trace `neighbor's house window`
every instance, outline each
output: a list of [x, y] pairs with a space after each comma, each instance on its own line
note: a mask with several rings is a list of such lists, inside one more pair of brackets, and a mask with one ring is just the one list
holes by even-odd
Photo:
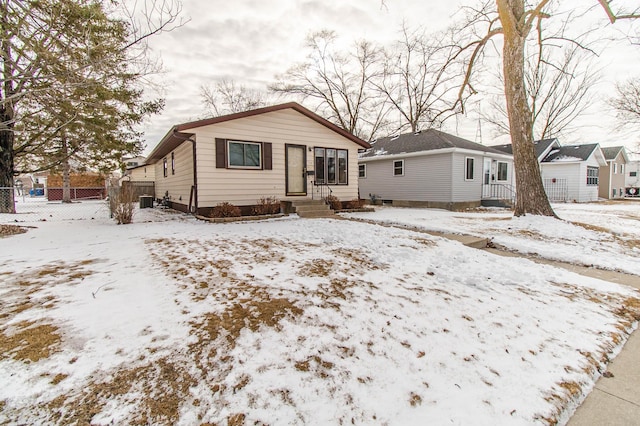
[[470, 157], [466, 157], [465, 160], [465, 180], [473, 180], [474, 178], [474, 158]]
[[366, 164], [359, 164], [359, 178], [366, 178]]
[[635, 177], [637, 176], [637, 172], [635, 171], [631, 171], [633, 172], [629, 172], [629, 177]]
[[317, 147], [314, 149], [315, 165], [315, 178], [316, 184], [333, 184], [344, 185], [348, 184], [348, 150]]
[[612, 163], [613, 169], [613, 174], [617, 174], [617, 165], [616, 163]]
[[166, 156], [163, 160], [163, 173], [164, 177], [167, 177], [168, 175], [168, 167], [167, 160]]
[[619, 171], [620, 174], [624, 174], [624, 164], [620, 164]]
[[587, 185], [590, 186], [597, 186], [598, 184], [598, 168], [596, 167], [587, 167]]
[[612, 191], [612, 197], [616, 197], [617, 193], [617, 192], [616, 188], [613, 188]]
[[229, 168], [244, 168], [259, 169], [262, 167], [261, 160], [262, 157], [261, 152], [261, 143], [245, 142], [229, 140], [227, 142], [228, 162]]
[[174, 152], [172, 152], [171, 155], [171, 174], [174, 175], [175, 175], [175, 159]]
[[508, 163], [504, 162], [498, 162], [497, 179], [499, 181], [507, 181], [508, 179]]
[[393, 175], [396, 176], [404, 176], [404, 160], [397, 160], [393, 161]]

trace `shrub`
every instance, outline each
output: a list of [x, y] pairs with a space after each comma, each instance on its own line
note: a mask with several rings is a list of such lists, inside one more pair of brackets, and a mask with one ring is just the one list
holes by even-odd
[[258, 200], [257, 205], [252, 208], [252, 214], [257, 215], [264, 215], [275, 214], [280, 213], [280, 200], [275, 197], [263, 197]]
[[117, 224], [132, 224], [135, 207], [135, 196], [133, 191], [129, 187], [123, 186], [119, 190], [111, 192], [109, 199], [109, 206], [112, 218], [115, 220]]
[[223, 202], [215, 206], [212, 210], [210, 216], [214, 218], [237, 217], [241, 216], [241, 212], [240, 208], [232, 204], [227, 202]]
[[355, 198], [353, 199], [347, 203], [348, 208], [353, 209], [360, 209], [362, 208], [364, 204], [364, 200], [363, 199]]
[[330, 195], [326, 197], [326, 201], [333, 210], [338, 210], [342, 209], [342, 203], [336, 196]]

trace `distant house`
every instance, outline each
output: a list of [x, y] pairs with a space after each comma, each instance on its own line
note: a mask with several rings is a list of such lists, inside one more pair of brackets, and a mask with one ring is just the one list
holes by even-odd
[[138, 156], [134, 157], [128, 158], [123, 158], [122, 161], [125, 166], [125, 169], [129, 169], [138, 167], [145, 164], [146, 162], [146, 158], [142, 156]]
[[[536, 155], [540, 164], [540, 169], [544, 187], [550, 202], [583, 202], [594, 201], [598, 199], [599, 168], [607, 165], [599, 144], [592, 144], [561, 146], [556, 138], [534, 141]], [[511, 144], [494, 146], [494, 148], [506, 153], [512, 153]]]
[[123, 179], [133, 182], [155, 182], [155, 167], [152, 165], [148, 165], [144, 164], [142, 165], [125, 170], [124, 177]]
[[606, 162], [606, 166], [600, 167], [599, 172], [599, 197], [609, 199], [624, 198], [625, 194], [625, 173], [627, 165], [629, 161], [625, 148], [621, 145], [616, 147], [606, 147], [602, 149]]
[[371, 143], [371, 148], [359, 156], [359, 183], [361, 197], [383, 200], [397, 206], [419, 206], [457, 210], [483, 205], [496, 204], [500, 201], [511, 200], [515, 194], [513, 184], [513, 165], [512, 156], [486, 146], [479, 144], [433, 129], [379, 139]]
[[627, 196], [636, 197], [640, 196], [640, 161], [630, 161], [625, 168], [625, 188]]
[[358, 150], [369, 148], [369, 144], [296, 103], [287, 103], [244, 112], [175, 125], [167, 133], [148, 156], [147, 164], [155, 168], [155, 197], [161, 198], [167, 195], [173, 208], [206, 215], [219, 203], [228, 202], [240, 207], [246, 214], [264, 197], [275, 197], [285, 202], [318, 198], [329, 191], [341, 201], [349, 201], [358, 197], [358, 173], [357, 162]]

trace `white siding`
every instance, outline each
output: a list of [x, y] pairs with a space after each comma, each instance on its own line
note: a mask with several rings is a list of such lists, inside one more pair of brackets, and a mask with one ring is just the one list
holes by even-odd
[[[391, 159], [361, 162], [366, 165], [366, 178], [359, 178], [360, 192], [362, 198], [369, 198], [370, 194], [374, 194], [385, 200], [451, 202], [451, 153], [430, 155], [403, 158], [399, 157]], [[404, 160], [404, 176], [393, 176], [393, 161]]]
[[[452, 202], [480, 201], [482, 194], [483, 172], [483, 157], [480, 153], [476, 155], [471, 154], [453, 153], [451, 172], [452, 188], [452, 196]], [[474, 158], [473, 180], [466, 180], [466, 171], [465, 167], [467, 158]]]
[[572, 202], [583, 202], [594, 201], [598, 199], [598, 186], [587, 186], [587, 166], [599, 167], [597, 161], [591, 159], [587, 162], [579, 162], [565, 163], [561, 162], [551, 163], [542, 163], [541, 166], [542, 179], [566, 179], [567, 183], [567, 191], [568, 197], [567, 201]]
[[156, 180], [155, 181], [155, 194], [156, 198], [162, 198], [167, 191], [172, 202], [187, 205], [189, 204], [190, 193], [193, 182], [193, 163], [192, 146], [190, 142], [184, 142], [173, 151], [175, 162], [175, 174], [172, 174], [171, 161], [171, 153], [167, 153], [167, 177], [164, 176], [162, 159], [154, 163]]
[[[291, 109], [287, 109], [215, 124], [191, 130], [196, 134], [197, 148], [199, 207], [211, 207], [225, 201], [237, 205], [254, 205], [261, 197], [274, 196], [281, 200], [294, 200], [302, 197], [287, 197], [285, 183], [285, 144], [305, 145], [307, 170], [314, 170], [313, 147], [319, 147], [345, 149], [349, 150], [348, 169], [348, 185], [331, 185], [334, 195], [344, 201], [358, 197], [358, 176], [357, 157], [358, 145], [318, 123]], [[272, 143], [272, 170], [216, 169], [215, 138], [232, 139]], [[307, 183], [308, 199], [311, 196], [313, 177], [310, 176]]]

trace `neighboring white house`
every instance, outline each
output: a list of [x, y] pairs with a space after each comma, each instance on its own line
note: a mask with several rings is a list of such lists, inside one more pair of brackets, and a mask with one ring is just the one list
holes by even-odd
[[546, 191], [550, 201], [561, 202], [586, 202], [598, 200], [599, 182], [599, 168], [607, 165], [599, 144], [570, 145], [552, 149], [546, 157], [541, 162], [541, 172]]
[[601, 148], [606, 161], [606, 166], [600, 168], [599, 173], [599, 197], [609, 199], [624, 198], [625, 194], [625, 185], [626, 167], [629, 160], [624, 146], [617, 146], [615, 147], [609, 147]]
[[226, 202], [236, 205], [246, 214], [265, 197], [274, 197], [286, 202], [316, 198], [322, 190], [331, 189], [333, 195], [342, 201], [349, 201], [358, 197], [358, 174], [357, 159], [359, 150], [369, 148], [369, 144], [296, 103], [287, 103], [173, 126], [148, 156], [147, 163], [155, 168], [155, 198], [169, 197], [171, 206], [176, 209], [206, 215], [218, 204]]
[[[561, 146], [556, 138], [536, 141], [534, 149], [540, 165], [541, 175], [546, 193], [551, 202], [583, 202], [594, 201], [598, 199], [599, 183], [599, 168], [607, 165], [599, 144], [593, 144], [562, 146]], [[494, 148], [506, 153], [511, 153], [513, 148], [509, 145], [492, 146]]]
[[496, 205], [501, 201], [511, 201], [515, 195], [513, 184], [513, 165], [512, 156], [483, 145], [432, 129], [424, 131], [379, 139], [371, 143], [371, 148], [360, 155], [359, 162], [359, 184], [361, 197], [389, 202], [397, 206], [419, 206], [456, 210], [483, 205]]
[[631, 161], [627, 164], [625, 176], [625, 181], [626, 195], [629, 196], [636, 197], [640, 196], [640, 161]]

